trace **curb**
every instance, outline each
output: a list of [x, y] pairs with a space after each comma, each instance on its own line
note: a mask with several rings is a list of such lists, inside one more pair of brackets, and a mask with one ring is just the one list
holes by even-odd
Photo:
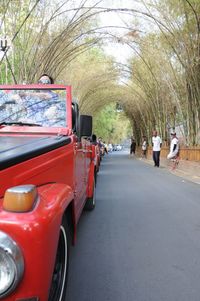
[[[171, 173], [177, 176], [190, 181], [196, 184], [199, 184], [200, 186], [200, 164], [197, 162], [192, 162], [180, 160], [178, 167], [174, 170], [172, 170], [169, 164], [169, 161], [166, 160], [161, 158], [161, 162], [160, 167], [163, 168], [164, 168]], [[137, 159], [142, 161], [143, 162], [153, 166], [153, 161], [149, 159], [142, 159], [137, 157]]]

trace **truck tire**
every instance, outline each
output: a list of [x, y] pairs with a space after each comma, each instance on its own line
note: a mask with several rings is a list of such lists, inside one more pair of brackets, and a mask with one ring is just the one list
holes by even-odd
[[60, 232], [58, 245], [55, 263], [53, 274], [52, 281], [50, 289], [49, 297], [48, 301], [64, 301], [66, 300], [67, 278], [68, 273], [69, 257], [69, 253], [70, 239], [68, 227], [67, 222], [65, 216], [60, 227]]
[[88, 211], [90, 211], [94, 209], [95, 208], [96, 200], [96, 192], [95, 185], [96, 187], [95, 181], [95, 177], [94, 175], [93, 184], [93, 193], [92, 197], [86, 199], [88, 200], [86, 201], [84, 209]]
[[94, 179], [95, 181], [95, 186], [96, 188], [97, 179], [97, 175], [98, 171], [95, 169]]

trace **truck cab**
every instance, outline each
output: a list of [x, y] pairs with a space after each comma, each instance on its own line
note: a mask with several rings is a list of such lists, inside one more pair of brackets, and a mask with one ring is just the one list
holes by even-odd
[[78, 104], [72, 102], [71, 87], [62, 85], [17, 85], [13, 86], [0, 86], [0, 201], [0, 300], [11, 301], [64, 301], [67, 284], [67, 275], [69, 260], [69, 246], [75, 243], [77, 225], [83, 209], [93, 210], [95, 206], [96, 152], [89, 138], [92, 132], [92, 117], [87, 115], [79, 115]]

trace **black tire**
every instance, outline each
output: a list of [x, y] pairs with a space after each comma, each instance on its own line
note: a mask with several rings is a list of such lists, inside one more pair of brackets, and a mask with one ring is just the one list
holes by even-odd
[[90, 211], [94, 209], [96, 204], [96, 192], [95, 185], [96, 187], [95, 182], [95, 178], [94, 176], [93, 185], [93, 194], [91, 198], [87, 198], [87, 201], [86, 201], [84, 209], [88, 211]]
[[65, 216], [60, 227], [60, 232], [58, 245], [55, 263], [54, 269], [51, 286], [50, 289], [49, 297], [48, 301], [64, 301], [66, 300], [67, 278], [68, 273], [69, 257], [70, 237], [67, 222]]
[[95, 186], [96, 188], [97, 178], [97, 174], [98, 172], [95, 168], [95, 173], [94, 178], [95, 182]]

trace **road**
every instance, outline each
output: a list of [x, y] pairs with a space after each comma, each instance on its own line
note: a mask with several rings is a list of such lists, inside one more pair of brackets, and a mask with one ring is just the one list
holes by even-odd
[[175, 176], [163, 168], [156, 168], [139, 160], [128, 158], [128, 154], [123, 152], [116, 152], [104, 158], [98, 177], [96, 196], [96, 209], [92, 212], [84, 212], [79, 222], [77, 242], [76, 246], [72, 248], [69, 275], [67, 301], [200, 301], [200, 186]]

